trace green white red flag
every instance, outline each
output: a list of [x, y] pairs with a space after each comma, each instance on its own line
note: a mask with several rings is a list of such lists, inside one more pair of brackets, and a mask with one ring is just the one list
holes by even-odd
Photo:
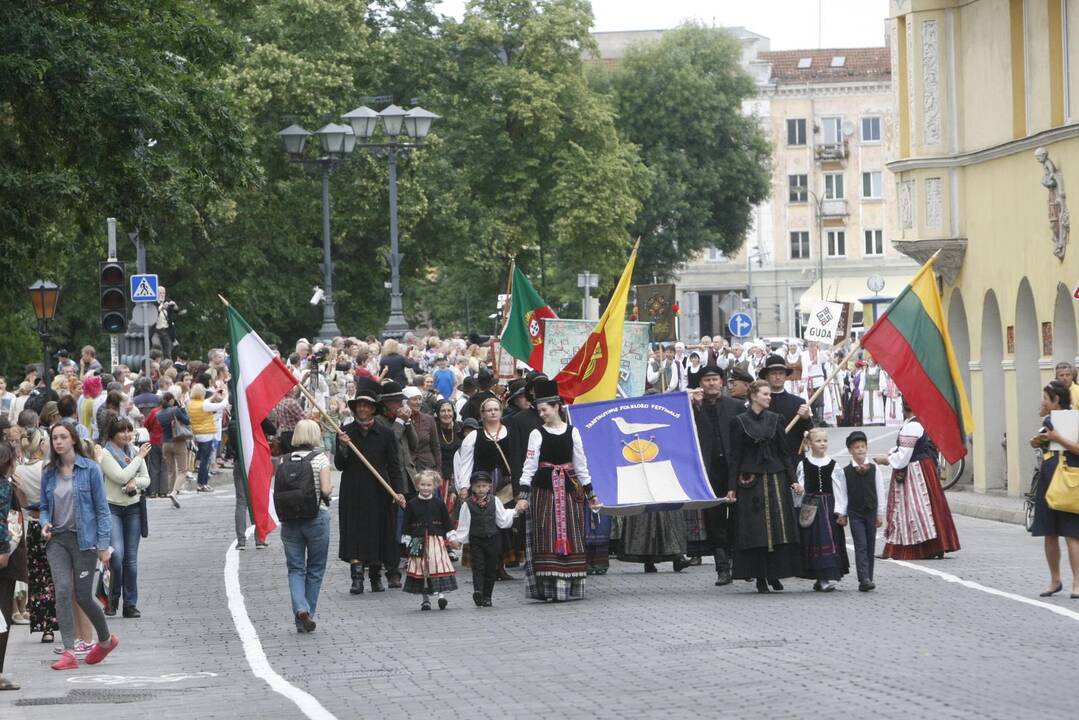
[[502, 348], [537, 371], [543, 371], [544, 331], [544, 319], [557, 317], [550, 307], [539, 295], [521, 270], [515, 266], [512, 283], [511, 312], [500, 339]]
[[250, 512], [255, 525], [257, 539], [263, 541], [278, 525], [272, 499], [273, 464], [268, 442], [262, 429], [262, 423], [282, 398], [297, 384], [297, 380], [284, 363], [253, 330], [234, 308], [227, 306], [228, 327], [231, 343], [231, 371], [235, 383], [233, 411], [237, 422], [238, 455], [246, 487]]

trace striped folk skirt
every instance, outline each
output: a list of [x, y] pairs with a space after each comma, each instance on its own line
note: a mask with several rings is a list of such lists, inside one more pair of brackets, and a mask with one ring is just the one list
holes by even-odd
[[[570, 490], [557, 499], [552, 489], [534, 488], [531, 493], [530, 505], [526, 515], [526, 596], [532, 599], [561, 601], [584, 599], [587, 562], [585, 544], [585, 500]], [[555, 501], [565, 503], [568, 551], [565, 555], [555, 552], [556, 530]]]
[[890, 559], [912, 560], [929, 558], [960, 550], [958, 534], [940, 480], [936, 464], [930, 457], [909, 463], [904, 483], [897, 482], [893, 476], [887, 499], [887, 524], [883, 557]]
[[407, 565], [405, 582], [403, 588], [405, 592], [413, 594], [430, 594], [453, 591], [457, 589], [454, 566], [448, 555], [444, 537], [428, 534], [425, 539], [424, 554], [420, 556], [410, 556]]

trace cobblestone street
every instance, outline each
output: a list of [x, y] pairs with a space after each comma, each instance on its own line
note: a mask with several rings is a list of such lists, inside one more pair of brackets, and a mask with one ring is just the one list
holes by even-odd
[[[417, 599], [397, 591], [349, 596], [346, 565], [337, 561], [334, 539], [315, 635], [296, 635], [291, 622], [280, 539], [274, 534], [269, 549], [236, 553], [245, 608], [273, 671], [314, 698], [312, 717], [628, 717], [817, 717], [824, 708], [887, 717], [1009, 718], [1068, 714], [1076, 671], [1060, 661], [1079, 634], [1079, 604], [1063, 595], [1043, 603], [997, 595], [996, 590], [1032, 599], [1046, 584], [1040, 545], [1016, 525], [956, 517], [965, 550], [945, 560], [907, 565], [879, 562], [876, 593], [861, 594], [849, 578], [830, 596], [811, 592], [808, 581], [790, 581], [784, 593], [759, 596], [748, 582], [715, 589], [709, 566], [645, 576], [640, 566], [614, 563], [608, 576], [590, 579], [586, 601], [548, 606], [524, 601], [522, 580], [496, 585], [493, 610], [473, 607], [467, 569], [447, 611], [419, 612]], [[111, 718], [297, 718], [302, 711], [253, 674], [226, 603], [224, 570], [234, 501], [218, 476], [222, 489], [212, 495], [187, 495], [179, 512], [160, 500], [151, 504], [151, 533], [140, 556], [143, 619], [112, 621], [123, 646], [102, 665], [61, 674], [48, 669], [53, 654], [17, 627], [9, 651], [10, 670], [24, 690], [0, 697], [0, 716], [14, 720], [68, 717], [78, 703], [108, 703]], [[924, 572], [919, 567], [979, 584], [979, 590]], [[1025, 688], [1037, 688], [1037, 714]]]

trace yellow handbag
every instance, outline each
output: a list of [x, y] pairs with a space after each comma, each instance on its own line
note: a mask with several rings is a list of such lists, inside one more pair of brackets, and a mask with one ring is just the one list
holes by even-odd
[[1079, 468], [1072, 467], [1067, 464], [1065, 453], [1060, 453], [1060, 459], [1044, 498], [1051, 509], [1058, 511], [1079, 514]]

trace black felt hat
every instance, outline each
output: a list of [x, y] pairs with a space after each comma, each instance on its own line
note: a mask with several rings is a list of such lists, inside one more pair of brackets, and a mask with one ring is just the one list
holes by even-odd
[[724, 374], [722, 370], [718, 366], [711, 364], [703, 367], [699, 372], [699, 378], [703, 379], [705, 377], [715, 375], [723, 376]]
[[508, 391], [507, 402], [512, 400], [524, 394], [527, 388], [527, 382], [523, 379], [517, 379], [512, 381], [508, 385]]
[[754, 382], [754, 378], [745, 367], [740, 364], [734, 366], [730, 371], [729, 380], [733, 381], [737, 380], [749, 383]]
[[348, 401], [348, 406], [350, 410], [354, 411], [355, 404], [359, 402], [364, 401], [372, 403], [377, 409], [381, 404], [379, 400], [380, 387], [376, 381], [366, 376], [361, 376], [356, 378], [356, 396]]
[[793, 371], [787, 364], [784, 357], [774, 353], [767, 356], [764, 366], [759, 370], [758, 377], [761, 379], [766, 379], [768, 372], [775, 370], [784, 370], [787, 375], [791, 375]]
[[404, 396], [402, 388], [395, 382], [391, 380], [384, 380], [381, 385], [379, 395], [379, 401], [384, 403], [387, 400], [403, 400]]
[[533, 385], [533, 391], [536, 403], [544, 402], [547, 403], [554, 403], [561, 402], [558, 385], [552, 380], [545, 379], [536, 381]]

